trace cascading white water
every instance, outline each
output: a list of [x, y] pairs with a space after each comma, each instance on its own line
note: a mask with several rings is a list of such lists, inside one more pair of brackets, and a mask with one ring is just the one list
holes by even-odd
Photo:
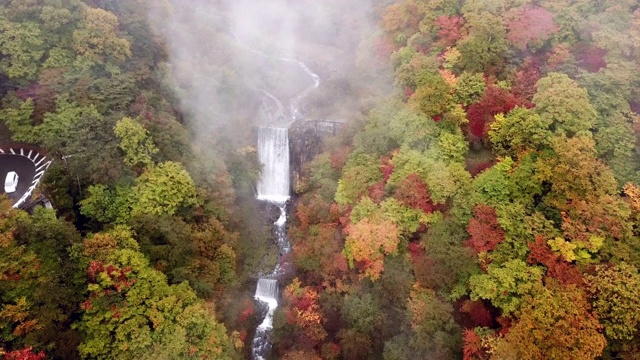
[[267, 313], [262, 323], [258, 326], [254, 340], [254, 356], [262, 356], [262, 354], [255, 352], [255, 347], [259, 347], [263, 351], [268, 350], [268, 342], [263, 340], [266, 336], [266, 332], [272, 328], [273, 315], [278, 305], [277, 299], [278, 295], [278, 284], [276, 279], [260, 278], [258, 281], [255, 296], [254, 298], [267, 304]]
[[288, 128], [283, 128], [260, 127], [258, 137], [258, 150], [259, 158], [264, 167], [261, 178], [257, 187], [258, 199], [274, 202], [285, 202], [289, 197], [290, 186], [289, 155]]
[[[289, 151], [288, 132], [287, 128], [278, 128], [260, 127], [258, 137], [258, 146], [259, 158], [264, 167], [261, 178], [257, 186], [258, 198], [278, 206], [280, 213], [278, 220], [274, 224], [274, 231], [281, 257], [290, 252], [290, 246], [286, 234], [286, 204], [289, 198], [290, 190], [289, 157]], [[278, 283], [276, 279], [270, 278], [283, 274], [286, 270], [286, 264], [280, 262], [269, 277], [259, 278], [254, 298], [266, 304], [267, 312], [262, 322], [257, 328], [253, 341], [253, 358], [257, 360], [263, 360], [272, 347], [269, 339], [269, 332], [272, 328], [273, 316], [278, 304]]]

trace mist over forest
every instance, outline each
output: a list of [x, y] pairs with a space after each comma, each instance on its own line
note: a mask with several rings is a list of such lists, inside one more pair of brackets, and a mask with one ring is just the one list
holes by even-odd
[[0, 189], [0, 360], [93, 359], [475, 360], [640, 359], [640, 6], [636, 0], [161, 0], [0, 0], [0, 177], [5, 183]]

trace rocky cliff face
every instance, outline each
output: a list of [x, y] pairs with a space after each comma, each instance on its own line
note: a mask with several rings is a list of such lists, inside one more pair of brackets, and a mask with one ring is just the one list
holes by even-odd
[[300, 178], [303, 166], [307, 163], [313, 160], [315, 156], [323, 152], [323, 138], [336, 135], [343, 123], [334, 121], [298, 121], [289, 128], [289, 141], [290, 145], [291, 183], [294, 189]]

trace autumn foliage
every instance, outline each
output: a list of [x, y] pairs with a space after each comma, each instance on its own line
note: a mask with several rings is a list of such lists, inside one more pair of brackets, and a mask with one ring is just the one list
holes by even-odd
[[418, 175], [414, 174], [411, 174], [402, 180], [395, 191], [394, 196], [400, 203], [411, 208], [421, 210], [428, 214], [434, 211], [434, 203], [432, 202], [428, 187]]
[[32, 347], [29, 347], [24, 349], [12, 351], [5, 354], [3, 358], [5, 360], [42, 360], [46, 359], [46, 354], [42, 351], [34, 353]]
[[287, 305], [285, 309], [285, 318], [288, 323], [295, 326], [299, 331], [297, 334], [298, 341], [305, 343], [308, 347], [312, 347], [320, 343], [327, 335], [321, 324], [322, 319], [322, 315], [319, 303], [319, 296], [317, 290], [308, 286], [302, 286], [301, 282], [296, 278], [284, 290], [283, 297]]
[[583, 285], [583, 279], [581, 273], [565, 259], [559, 254], [553, 252], [549, 247], [546, 240], [542, 236], [537, 236], [535, 241], [528, 244], [530, 252], [528, 256], [528, 262], [534, 264], [538, 263], [544, 265], [547, 269], [547, 276], [554, 279], [559, 283], [565, 285]]
[[488, 359], [488, 355], [483, 345], [483, 339], [476, 333], [474, 329], [466, 329], [463, 333], [463, 360], [483, 360]]
[[461, 311], [469, 315], [470, 321], [471, 319], [476, 326], [490, 327], [493, 321], [493, 318], [490, 312], [484, 305], [481, 301], [465, 300], [461, 307]]
[[349, 235], [346, 240], [344, 252], [345, 256], [352, 266], [354, 265], [364, 272], [364, 275], [374, 280], [378, 279], [384, 268], [384, 256], [390, 254], [396, 254], [399, 240], [399, 231], [396, 225], [388, 220], [377, 220], [363, 219], [357, 223], [350, 225], [348, 231]]
[[469, 127], [471, 134], [479, 138], [484, 138], [488, 130], [488, 126], [493, 120], [495, 115], [501, 113], [508, 113], [521, 102], [510, 92], [495, 85], [489, 85], [479, 101], [469, 106], [467, 113], [467, 117], [469, 121]]
[[473, 217], [470, 221], [467, 227], [467, 231], [471, 236], [464, 244], [478, 253], [490, 251], [494, 249], [501, 242], [505, 239], [505, 233], [498, 223], [496, 211], [492, 207], [485, 205], [477, 205], [473, 211]]
[[508, 14], [510, 20], [507, 25], [508, 29], [507, 39], [516, 47], [521, 50], [529, 48], [537, 49], [541, 47], [542, 43], [547, 40], [560, 29], [553, 21], [553, 15], [550, 11], [540, 7], [534, 6], [526, 6], [514, 9]]
[[438, 39], [439, 37], [438, 45], [443, 47], [447, 47], [455, 45], [458, 40], [462, 38], [464, 33], [463, 31], [464, 19], [460, 16], [450, 16], [442, 15], [436, 19], [435, 24], [439, 29], [437, 32]]

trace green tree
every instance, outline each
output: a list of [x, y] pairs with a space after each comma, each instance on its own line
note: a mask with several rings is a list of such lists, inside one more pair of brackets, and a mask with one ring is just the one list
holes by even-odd
[[370, 155], [362, 153], [353, 153], [350, 157], [343, 170], [342, 178], [339, 181], [337, 190], [335, 196], [335, 200], [338, 204], [345, 205], [352, 204], [361, 196], [365, 193], [368, 187], [382, 180], [382, 174], [379, 169], [379, 161]]
[[589, 137], [576, 137], [568, 139], [560, 137], [553, 139], [551, 145], [555, 153], [547, 153], [537, 158], [535, 178], [543, 182], [550, 184], [551, 188], [545, 197], [545, 202], [553, 205], [562, 211], [567, 210], [570, 206], [569, 202], [573, 200], [587, 199], [591, 201], [600, 196], [616, 194], [617, 184], [609, 168], [601, 161], [596, 158], [595, 145], [593, 140]]
[[[77, 128], [83, 123], [90, 122], [99, 122], [104, 121], [102, 116], [93, 105], [87, 106], [80, 105], [70, 100], [68, 96], [59, 96], [56, 102], [56, 111], [45, 114], [42, 125], [36, 128], [40, 137], [39, 142], [49, 149], [55, 151], [64, 151], [67, 146], [67, 142], [71, 141]], [[73, 155], [73, 153], [68, 153], [64, 155]]]
[[26, 344], [39, 348], [48, 349], [52, 357], [56, 357], [72, 359], [77, 358], [77, 346], [80, 340], [79, 334], [70, 328], [75, 316], [78, 312], [85, 284], [83, 279], [77, 277], [78, 264], [73, 261], [69, 254], [71, 247], [80, 242], [80, 237], [74, 226], [62, 219], [56, 218], [54, 211], [37, 206], [31, 216], [22, 217], [17, 223], [14, 234], [17, 242], [26, 245], [28, 249], [34, 252], [40, 262], [38, 270], [46, 275], [46, 281], [34, 288], [27, 298], [34, 306], [32, 313], [38, 320], [38, 330], [32, 332], [25, 337]]
[[350, 295], [345, 297], [342, 312], [343, 319], [349, 323], [353, 329], [363, 334], [374, 335], [377, 330], [382, 325], [382, 313], [380, 308], [376, 301], [371, 294], [364, 294], [362, 295]]
[[554, 133], [567, 136], [567, 137], [592, 135], [590, 131], [595, 124], [597, 115], [596, 111], [590, 102], [587, 91], [579, 86], [575, 81], [569, 78], [566, 74], [555, 73], [551, 73], [538, 81], [537, 86], [537, 91], [532, 100], [536, 105], [534, 112], [541, 116], [541, 121], [545, 124], [550, 124], [550, 128]]
[[423, 150], [427, 150], [434, 142], [440, 132], [435, 122], [426, 114], [408, 109], [402, 109], [390, 119], [389, 127], [392, 135], [397, 143], [411, 147], [412, 149]]
[[486, 85], [484, 81], [482, 73], [472, 73], [465, 71], [458, 78], [454, 88], [453, 101], [458, 104], [462, 104], [464, 106], [468, 106], [481, 98], [486, 89]]
[[491, 301], [493, 305], [501, 309], [506, 316], [518, 310], [523, 303], [524, 298], [528, 295], [532, 295], [539, 291], [542, 284], [542, 269], [536, 267], [528, 266], [523, 260], [513, 259], [501, 265], [493, 264], [488, 265], [487, 274], [472, 275], [469, 281], [469, 286], [471, 290], [471, 299], [476, 300], [483, 299]]
[[3, 99], [4, 108], [0, 112], [0, 119], [7, 127], [11, 131], [13, 140], [19, 142], [36, 143], [39, 139], [39, 134], [34, 128], [32, 124], [32, 117], [34, 110], [34, 105], [33, 100], [29, 99], [25, 101], [21, 101], [16, 98], [17, 97], [7, 96]]
[[425, 289], [416, 284], [413, 288], [407, 306], [413, 334], [411, 341], [411, 345], [421, 353], [425, 355], [429, 354], [429, 358], [438, 359], [448, 359], [455, 358], [461, 346], [460, 328], [456, 323], [453, 317], [453, 307], [448, 303], [440, 299], [434, 291], [430, 289]]
[[158, 152], [148, 131], [137, 121], [128, 117], [119, 120], [114, 128], [114, 132], [120, 140], [120, 147], [125, 153], [125, 163], [132, 167], [140, 165], [147, 168], [153, 164], [152, 156]]
[[196, 296], [186, 283], [169, 286], [164, 275], [150, 267], [142, 254], [130, 249], [114, 250], [103, 260], [92, 260], [87, 271], [89, 276], [89, 296], [83, 304], [84, 313], [80, 321], [76, 326], [83, 335], [83, 343], [78, 347], [83, 358], [112, 359], [147, 359], [170, 358], [198, 359], [204, 356], [212, 356], [219, 359], [232, 359], [233, 350], [223, 325], [216, 322], [213, 315]]
[[42, 58], [44, 54], [43, 43], [40, 26], [34, 22], [12, 22], [5, 17], [4, 13], [0, 13], [0, 52], [4, 56], [0, 61], [0, 69], [10, 78], [15, 78], [28, 80], [32, 80], [37, 77]]
[[526, 108], [516, 107], [506, 115], [502, 114], [495, 115], [495, 121], [490, 124], [489, 137], [493, 146], [494, 151], [499, 155], [516, 157], [526, 150], [540, 150], [549, 145], [552, 133], [549, 129], [550, 123], [548, 118], [543, 117]]
[[451, 88], [442, 77], [437, 73], [430, 73], [426, 71], [418, 75], [417, 84], [418, 86], [415, 92], [411, 97], [409, 101], [410, 106], [430, 117], [441, 115], [447, 111], [451, 104]]
[[594, 309], [604, 327], [607, 337], [616, 340], [631, 340], [637, 335], [640, 324], [640, 275], [637, 268], [624, 262], [614, 266], [600, 265], [596, 266], [594, 275], [585, 275], [588, 293], [593, 302]]
[[500, 17], [486, 12], [470, 17], [465, 15], [468, 21], [469, 32], [469, 36], [459, 41], [457, 47], [461, 55], [460, 65], [462, 69], [471, 73], [475, 73], [487, 71], [494, 73], [502, 68], [509, 50], [506, 38], [507, 33], [505, 25]]
[[105, 224], [114, 223], [123, 223], [128, 221], [130, 217], [131, 188], [129, 186], [119, 185], [112, 190], [101, 184], [91, 185], [87, 190], [87, 194], [85, 198], [79, 202], [81, 214]]
[[454, 131], [456, 132], [443, 131], [438, 139], [436, 151], [438, 152], [438, 158], [453, 163], [463, 163], [465, 155], [466, 155], [469, 149], [468, 142], [460, 130]]
[[183, 168], [181, 164], [174, 162], [164, 162], [148, 169], [137, 179], [133, 191], [135, 201], [131, 203], [133, 216], [145, 214], [167, 214], [172, 215], [181, 207], [195, 204], [196, 196], [196, 187], [188, 172]]
[[118, 18], [112, 13], [99, 8], [93, 8], [86, 5], [83, 10], [83, 19], [73, 33], [73, 46], [75, 51], [80, 55], [92, 63], [96, 63], [101, 64], [107, 61], [112, 61], [122, 62], [131, 56], [130, 42], [124, 38], [119, 37], [118, 26]]
[[395, 155], [392, 160], [394, 167], [394, 171], [389, 179], [388, 184], [394, 186], [411, 174], [415, 174], [424, 180], [428, 187], [434, 202], [439, 203], [444, 203], [447, 199], [456, 195], [465, 193], [469, 186], [471, 181], [471, 177], [462, 164], [457, 162], [451, 163], [434, 159], [435, 151], [429, 156], [418, 151], [403, 146]]

